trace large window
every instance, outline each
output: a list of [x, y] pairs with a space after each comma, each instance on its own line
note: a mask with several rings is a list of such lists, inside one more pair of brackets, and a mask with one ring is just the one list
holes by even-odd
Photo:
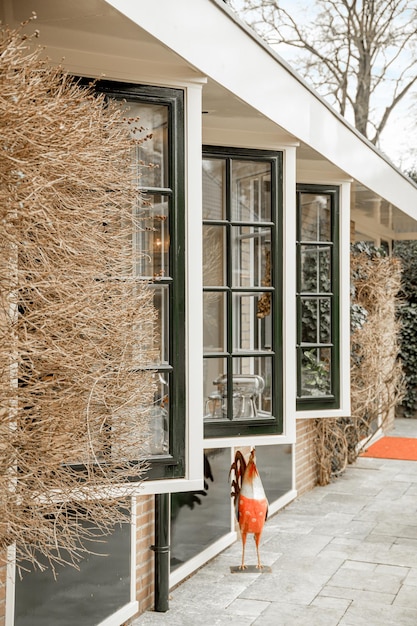
[[231, 150], [208, 148], [204, 150], [203, 167], [203, 277], [204, 337], [204, 416], [206, 436], [226, 436], [252, 434], [276, 433], [282, 431], [281, 382], [281, 281], [280, 244], [281, 232], [279, 224], [281, 189], [281, 154], [268, 152]]
[[101, 82], [97, 87], [112, 98], [121, 100], [121, 105], [127, 117], [134, 121], [130, 123], [132, 135], [137, 140], [147, 137], [142, 143], [138, 142], [133, 155], [133, 164], [137, 174], [133, 174], [145, 200], [137, 209], [140, 227], [132, 234], [133, 258], [139, 259], [133, 270], [133, 277], [148, 280], [154, 295], [153, 300], [157, 315], [157, 339], [153, 348], [154, 358], [151, 368], [155, 373], [157, 389], [152, 410], [151, 439], [149, 449], [150, 467], [149, 478], [183, 477], [185, 473], [185, 278], [184, 254], [185, 224], [184, 195], [184, 94], [182, 90]]
[[330, 187], [305, 185], [297, 187], [297, 338], [297, 407], [301, 409], [335, 408], [339, 406], [339, 249], [338, 243], [339, 215], [339, 187]]
[[[31, 565], [27, 564], [29, 572], [23, 572], [23, 577], [16, 576], [14, 626], [73, 626], [89, 626], [100, 623], [113, 613], [123, 609], [131, 600], [131, 555], [132, 545], [130, 524], [115, 527], [111, 534], [91, 544], [91, 553], [84, 556], [77, 568], [69, 566], [57, 565], [55, 574], [50, 568], [31, 570]], [[71, 561], [71, 555], [64, 552], [60, 556]], [[38, 561], [43, 562], [42, 555], [37, 554]]]

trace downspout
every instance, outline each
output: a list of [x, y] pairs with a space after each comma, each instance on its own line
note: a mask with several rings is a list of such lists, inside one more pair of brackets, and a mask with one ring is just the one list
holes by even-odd
[[169, 608], [169, 585], [170, 563], [170, 554], [169, 535], [170, 519], [169, 494], [155, 494], [155, 544], [150, 548], [155, 552], [154, 571], [154, 610], [157, 612], [166, 612]]

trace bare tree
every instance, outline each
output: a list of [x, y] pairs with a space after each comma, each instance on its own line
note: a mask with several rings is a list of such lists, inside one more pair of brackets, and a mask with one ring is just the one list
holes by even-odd
[[348, 118], [363, 135], [376, 145], [394, 109], [412, 89], [417, 80], [417, 2], [408, 0], [315, 0], [308, 9], [308, 23], [301, 23], [295, 9], [288, 10], [282, 6], [281, 0], [232, 0], [232, 5], [255, 31], [280, 52], [289, 46], [299, 51], [294, 60], [297, 69], [344, 117]]

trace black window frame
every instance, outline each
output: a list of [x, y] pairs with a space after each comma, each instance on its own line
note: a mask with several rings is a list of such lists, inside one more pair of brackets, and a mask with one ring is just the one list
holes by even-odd
[[[271, 222], [266, 225], [272, 229], [271, 246], [271, 282], [272, 314], [272, 349], [268, 354], [272, 359], [272, 384], [273, 388], [272, 407], [272, 416], [268, 418], [258, 418], [251, 420], [223, 420], [204, 424], [204, 435], [205, 439], [218, 438], [229, 438], [245, 436], [275, 435], [283, 433], [283, 156], [282, 152], [265, 150], [203, 145], [203, 158], [224, 160], [226, 164], [226, 203], [230, 207], [226, 209], [229, 214], [232, 201], [231, 168], [232, 160], [268, 162], [271, 166]], [[246, 356], [230, 349], [231, 317], [230, 295], [245, 290], [231, 284], [230, 268], [227, 269], [228, 278], [226, 290], [228, 297], [226, 332], [229, 336], [229, 348], [223, 353], [203, 353], [203, 358], [225, 358], [230, 361], [236, 356]], [[203, 224], [226, 225], [229, 229], [245, 223], [229, 219], [227, 220], [203, 220]], [[229, 375], [228, 390], [229, 415], [232, 411], [231, 406], [233, 401], [231, 392], [233, 384]], [[203, 285], [203, 292], [217, 290]], [[249, 291], [268, 291], [263, 286]]]
[[169, 253], [170, 277], [158, 277], [154, 284], [169, 286], [168, 309], [169, 325], [168, 356], [169, 366], [152, 365], [149, 369], [169, 377], [169, 450], [167, 454], [149, 457], [148, 461], [149, 465], [145, 475], [146, 480], [155, 480], [184, 478], [186, 474], [186, 417], [187, 413], [186, 400], [186, 290], [185, 241], [186, 227], [185, 204], [185, 128], [184, 89], [125, 83], [113, 81], [96, 81], [95, 86], [96, 90], [112, 99], [129, 101], [151, 105], [166, 106], [168, 111], [168, 187], [161, 188], [139, 187], [148, 198], [155, 194], [169, 198], [169, 209], [170, 239]]
[[[340, 187], [336, 185], [302, 184], [297, 184], [296, 191], [296, 200], [297, 222], [296, 228], [297, 268], [296, 304], [297, 308], [297, 342], [296, 347], [297, 359], [297, 395], [296, 406], [297, 410], [327, 410], [340, 408], [340, 270]], [[327, 395], [309, 396], [302, 396], [300, 392], [301, 388], [301, 370], [302, 352], [307, 346], [314, 348], [329, 348], [332, 354], [330, 372], [331, 393]], [[302, 292], [301, 287], [301, 254], [302, 246], [311, 243], [318, 246], [329, 246], [331, 251], [330, 262], [331, 288], [329, 292]], [[301, 198], [303, 194], [327, 195], [330, 199], [330, 231], [331, 241], [303, 242], [301, 238]], [[301, 341], [302, 332], [301, 305], [303, 298], [325, 297], [331, 299], [330, 331], [331, 335], [329, 343], [305, 344]]]

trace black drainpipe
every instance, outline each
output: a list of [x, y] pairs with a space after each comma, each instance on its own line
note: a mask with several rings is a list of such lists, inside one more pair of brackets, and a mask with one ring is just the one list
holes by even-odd
[[169, 608], [169, 585], [170, 563], [169, 529], [170, 523], [169, 500], [169, 494], [155, 494], [155, 544], [150, 548], [155, 552], [154, 593], [154, 608], [156, 612], [166, 612]]

